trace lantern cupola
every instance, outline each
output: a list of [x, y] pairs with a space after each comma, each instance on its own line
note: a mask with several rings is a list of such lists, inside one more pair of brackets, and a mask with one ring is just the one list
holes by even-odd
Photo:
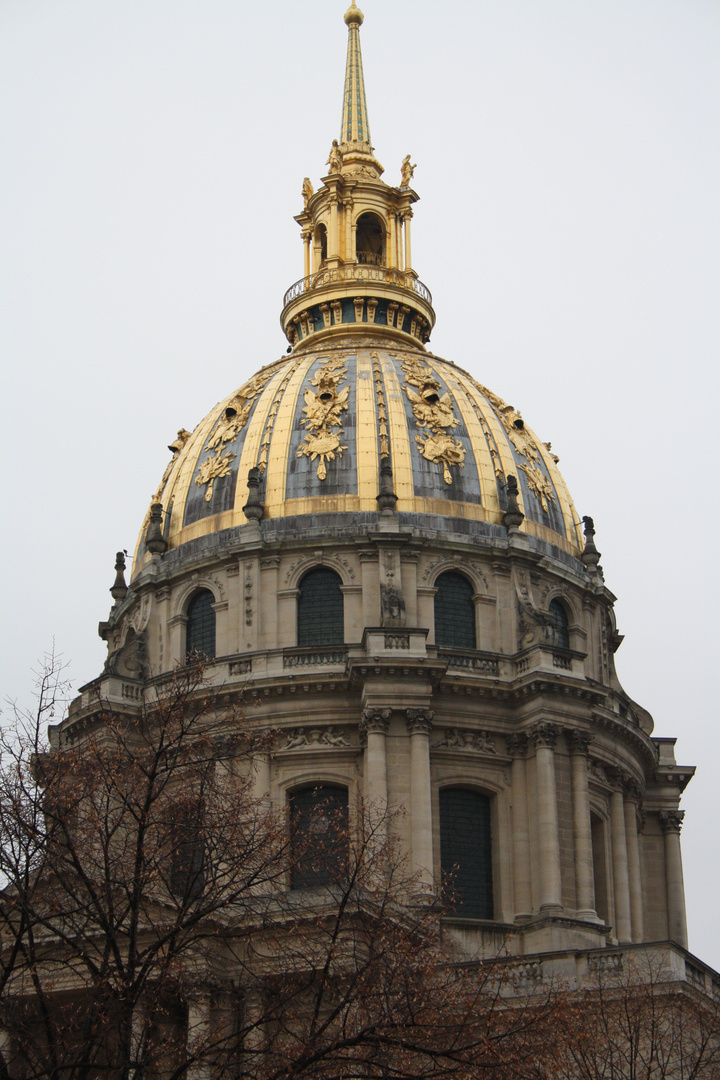
[[349, 31], [340, 138], [333, 140], [320, 188], [315, 191], [309, 177], [302, 182], [303, 210], [295, 219], [301, 227], [304, 256], [303, 277], [286, 292], [280, 323], [293, 348], [319, 334], [337, 334], [361, 328], [369, 333], [395, 331], [404, 340], [413, 339], [420, 347], [428, 340], [435, 321], [431, 295], [412, 267], [411, 231], [412, 205], [420, 198], [411, 186], [414, 168], [409, 154], [402, 161], [398, 186], [391, 186], [381, 179], [384, 171], [371, 144], [360, 40], [363, 14], [353, 2], [344, 17]]

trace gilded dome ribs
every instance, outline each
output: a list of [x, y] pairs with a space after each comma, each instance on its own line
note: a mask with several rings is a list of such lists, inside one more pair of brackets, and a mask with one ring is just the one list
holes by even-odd
[[260, 453], [257, 466], [262, 474], [267, 470], [268, 455], [275, 421], [282, 402], [285, 390], [290, 380], [304, 359], [301, 357], [289, 366], [285, 375], [278, 387], [269, 412], [260, 448]]
[[379, 357], [377, 351], [371, 353], [374, 380], [377, 403], [377, 407], [380, 449], [380, 458], [386, 458], [390, 457], [389, 446], [389, 436], [387, 422], [387, 412], [384, 385]]

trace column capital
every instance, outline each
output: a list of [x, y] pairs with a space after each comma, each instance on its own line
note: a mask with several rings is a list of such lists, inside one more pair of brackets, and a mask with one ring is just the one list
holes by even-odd
[[680, 834], [685, 813], [685, 810], [660, 810], [659, 816], [661, 827], [664, 833], [671, 833]]
[[387, 733], [392, 711], [389, 707], [369, 707], [364, 708], [360, 722], [360, 728], [361, 734], [366, 735], [370, 733], [378, 732], [383, 734]]
[[429, 735], [432, 729], [432, 722], [434, 718], [434, 711], [428, 709], [410, 708], [406, 710], [406, 723], [411, 733], [420, 733]]
[[559, 733], [559, 728], [554, 724], [544, 721], [539, 721], [530, 731], [530, 737], [535, 744], [536, 748], [544, 748], [554, 749], [556, 744]]
[[524, 758], [527, 752], [529, 739], [527, 735], [523, 732], [506, 736], [506, 747], [508, 755], [514, 758]]
[[588, 756], [590, 746], [593, 741], [593, 737], [588, 733], [575, 729], [567, 729], [566, 734], [570, 747], [571, 753], [584, 756]]

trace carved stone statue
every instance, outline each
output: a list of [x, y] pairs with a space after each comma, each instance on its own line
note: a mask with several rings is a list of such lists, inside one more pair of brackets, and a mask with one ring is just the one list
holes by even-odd
[[288, 735], [287, 740], [285, 745], [285, 749], [290, 749], [308, 745], [308, 740], [307, 735], [302, 728], [298, 728]]
[[417, 164], [411, 164], [411, 155], [407, 154], [404, 158], [401, 164], [401, 180], [400, 187], [405, 188], [409, 187], [413, 177], [415, 169], [417, 168]]
[[321, 742], [325, 745], [336, 747], [346, 747], [350, 745], [348, 738], [344, 733], [332, 726], [323, 732], [321, 738]]
[[314, 193], [314, 188], [309, 178], [305, 177], [303, 180], [302, 189], [302, 195], [305, 208], [307, 208], [309, 200]]
[[327, 163], [331, 174], [340, 172], [342, 165], [342, 153], [337, 139], [333, 139], [329, 156]]
[[520, 583], [517, 589], [518, 613], [518, 647], [522, 649], [541, 642], [553, 644], [555, 639], [553, 620], [549, 612], [538, 609], [533, 603], [527, 587], [524, 583]]
[[396, 586], [382, 583], [380, 587], [381, 597], [381, 626], [386, 627], [401, 627], [405, 625], [405, 602]]
[[147, 631], [142, 631], [131, 636], [122, 647], [116, 650], [109, 655], [104, 665], [104, 673], [115, 675], [121, 678], [144, 680], [147, 675], [147, 661], [148, 657], [147, 640]]

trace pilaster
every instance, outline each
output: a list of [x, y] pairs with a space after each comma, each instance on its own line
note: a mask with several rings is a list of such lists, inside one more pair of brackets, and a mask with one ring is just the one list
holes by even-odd
[[567, 734], [571, 755], [574, 855], [577, 913], [578, 917], [596, 920], [592, 842], [587, 763], [589, 746], [592, 740], [591, 735], [573, 729]]
[[429, 740], [434, 714], [432, 710], [411, 708], [406, 710], [406, 719], [411, 741], [411, 842], [412, 846], [411, 869], [421, 892], [431, 894], [434, 886], [432, 835], [431, 779], [430, 768]]
[[537, 805], [540, 874], [539, 909], [541, 913], [562, 912], [561, 869], [554, 753], [559, 730], [554, 724], [541, 721], [531, 729], [530, 734], [535, 746]]
[[684, 948], [688, 947], [684, 886], [680, 839], [684, 811], [676, 810], [660, 811], [659, 817], [664, 836], [665, 868], [668, 918], [668, 934], [671, 939]]
[[512, 803], [513, 871], [514, 914], [515, 922], [524, 922], [530, 919], [532, 914], [532, 900], [530, 862], [530, 846], [526, 765], [526, 756], [528, 745], [527, 735], [520, 733], [509, 736], [506, 741], [508, 755], [512, 756], [511, 777]]

